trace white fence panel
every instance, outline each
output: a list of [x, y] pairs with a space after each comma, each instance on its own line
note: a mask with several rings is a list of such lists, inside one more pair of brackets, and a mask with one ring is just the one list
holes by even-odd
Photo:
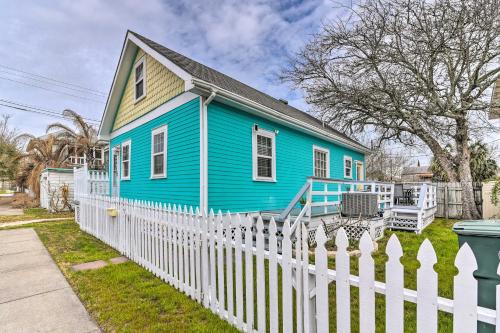
[[[173, 206], [148, 202], [81, 194], [78, 219], [81, 229], [99, 238], [170, 284], [180, 290], [241, 330], [249, 332], [295, 332], [300, 333], [329, 332], [331, 323], [335, 322], [338, 332], [351, 332], [351, 288], [359, 288], [360, 332], [374, 332], [376, 323], [375, 294], [385, 295], [386, 299], [386, 332], [399, 333], [404, 331], [404, 301], [415, 303], [417, 308], [416, 319], [418, 332], [438, 332], [438, 310], [454, 315], [454, 332], [476, 331], [478, 321], [494, 325], [499, 333], [497, 311], [477, 306], [477, 283], [472, 274], [478, 267], [469, 245], [462, 246], [454, 262], [460, 273], [454, 278], [454, 300], [438, 297], [437, 275], [433, 267], [437, 261], [435, 252], [429, 240], [424, 241], [418, 252], [417, 291], [405, 289], [403, 266], [400, 261], [403, 253], [399, 240], [393, 235], [387, 244], [386, 283], [375, 281], [374, 260], [372, 256], [373, 244], [368, 234], [364, 234], [360, 242], [359, 277], [350, 274], [350, 258], [347, 252], [348, 240], [344, 230], [340, 229], [336, 236], [336, 270], [328, 269], [328, 253], [325, 247], [326, 236], [322, 227], [315, 234], [314, 265], [309, 264], [309, 244], [307, 227], [299, 221], [292, 233], [289, 219], [282, 226], [283, 239], [280, 246], [277, 234], [279, 230], [274, 218], [269, 221], [267, 238], [263, 219], [258, 217], [254, 231], [254, 219], [250, 216], [208, 213], [177, 205]], [[336, 288], [336, 307], [330, 311], [331, 303], [329, 288]], [[118, 210], [118, 217], [113, 217], [107, 213], [110, 208]], [[497, 287], [497, 304], [500, 297], [500, 287]]]

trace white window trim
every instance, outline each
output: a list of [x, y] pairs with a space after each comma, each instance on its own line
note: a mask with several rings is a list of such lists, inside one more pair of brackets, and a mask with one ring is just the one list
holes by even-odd
[[330, 178], [330, 151], [329, 149], [314, 145], [313, 146], [313, 176], [315, 176], [315, 168], [316, 170], [315, 163], [315, 151], [320, 151], [326, 153], [326, 178]]
[[[147, 93], [146, 84], [146, 55], [144, 55], [134, 66], [134, 74], [133, 72], [134, 78], [134, 103], [136, 103], [140, 101], [145, 98]], [[143, 64], [143, 75], [142, 79], [143, 83], [143, 94], [138, 98], [136, 98], [137, 94], [136, 93], [137, 84], [138, 82], [136, 78], [136, 70], [139, 65]]]
[[[168, 141], [168, 127], [167, 125], [163, 125], [163, 126], [153, 129], [151, 133], [151, 156], [150, 154], [151, 166], [150, 175], [151, 179], [157, 179], [166, 178], [167, 176], [167, 155], [168, 145], [167, 147]], [[162, 174], [154, 174], [154, 156], [159, 154], [161, 153], [154, 153], [154, 136], [159, 133], [163, 133], [162, 132], [164, 133], [164, 149], [163, 153], [164, 157], [164, 169]]]
[[[365, 179], [365, 178], [364, 171], [365, 173], [364, 167], [364, 163], [361, 161], [357, 160], [355, 161], [356, 169], [356, 180], [364, 181]], [[361, 165], [362, 171], [363, 171], [362, 180], [358, 179], [360, 178], [357, 171], [357, 166], [360, 165]]]
[[[276, 182], [276, 149], [275, 136], [275, 132], [261, 129], [255, 130], [253, 127], [252, 132], [252, 149], [253, 171], [253, 180], [255, 181]], [[264, 136], [272, 139], [272, 144], [272, 177], [258, 177], [257, 148], [257, 135]]]
[[[120, 152], [120, 176], [121, 180], [130, 180], [131, 170], [131, 140], [127, 140], [127, 141], [122, 142]], [[126, 146], [128, 146], [129, 150], [129, 157], [128, 161], [129, 165], [128, 170], [128, 176], [126, 177], [123, 176], [123, 169], [124, 171], [123, 164], [124, 163], [123, 156], [123, 148]]]
[[[348, 156], [344, 156], [344, 160], [343, 158], [344, 164], [344, 178], [352, 179], [353, 177], [353, 164], [352, 157]], [[346, 166], [346, 162], [348, 159], [351, 163], [351, 169], [350, 176], [348, 176], [346, 172], [347, 170]]]

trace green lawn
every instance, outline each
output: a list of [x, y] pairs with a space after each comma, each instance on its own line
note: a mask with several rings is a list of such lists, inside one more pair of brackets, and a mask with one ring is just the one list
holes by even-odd
[[20, 215], [0, 215], [0, 223], [6, 222], [21, 221], [40, 219], [58, 218], [65, 217], [71, 218], [75, 215], [71, 212], [50, 213], [46, 209], [40, 208], [28, 208], [24, 210], [24, 214]]
[[97, 260], [106, 260], [121, 255], [114, 250], [97, 239], [81, 231], [76, 223], [72, 221], [41, 223], [31, 225], [36, 231], [54, 259], [92, 316], [104, 331], [111, 332], [236, 332], [236, 329], [190, 298], [164, 282], [138, 265], [132, 262], [116, 265], [109, 265], [99, 270], [75, 272], [70, 269], [71, 265]]
[[[74, 272], [69, 269], [71, 265], [96, 260], [107, 260], [120, 254], [95, 238], [79, 230], [78, 226], [71, 221], [36, 224], [32, 225], [75, 290], [91, 314], [105, 331], [160, 331], [197, 332], [236, 331], [231, 326], [191, 299], [167, 284], [133, 262], [119, 265], [111, 265], [95, 271]], [[458, 249], [457, 237], [451, 230], [452, 220], [437, 219], [419, 235], [407, 232], [395, 232], [400, 240], [405, 253], [402, 259], [405, 269], [405, 287], [416, 290], [416, 271], [419, 265], [416, 259], [418, 248], [425, 238], [429, 238], [434, 245], [438, 259], [438, 263], [435, 268], [439, 275], [439, 295], [452, 299], [453, 287], [453, 277], [457, 272], [454, 266], [454, 259]], [[393, 232], [387, 231], [385, 237], [379, 241], [379, 250], [374, 254], [376, 279], [385, 282], [386, 243]], [[406, 303], [405, 308], [405, 332], [416, 332], [416, 305]], [[377, 332], [385, 332], [385, 304], [383, 296], [378, 296], [376, 300], [376, 312]], [[358, 288], [352, 288], [352, 332], [358, 332]], [[330, 290], [330, 331], [335, 332], [335, 284], [332, 282]], [[440, 312], [439, 323], [439, 332], [452, 332], [452, 316]], [[358, 274], [357, 258], [351, 258], [351, 274]], [[333, 258], [330, 262], [330, 267], [334, 268]], [[281, 285], [278, 291], [281, 296]]]

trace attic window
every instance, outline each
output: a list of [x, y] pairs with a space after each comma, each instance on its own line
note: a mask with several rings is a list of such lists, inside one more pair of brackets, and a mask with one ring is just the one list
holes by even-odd
[[146, 96], [146, 80], [145, 76], [146, 70], [146, 64], [145, 57], [142, 57], [136, 64], [134, 69], [135, 77], [135, 102], [137, 102]]

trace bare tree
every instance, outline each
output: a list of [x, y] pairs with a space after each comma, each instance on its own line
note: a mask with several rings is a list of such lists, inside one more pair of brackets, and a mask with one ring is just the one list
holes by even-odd
[[[329, 124], [347, 132], [361, 132], [368, 127], [374, 129], [380, 136], [380, 140], [394, 140], [409, 145], [424, 143], [432, 152], [451, 181], [461, 181], [464, 218], [480, 217], [474, 202], [470, 164], [469, 140], [472, 135], [493, 129], [486, 120], [490, 102], [488, 96], [490, 88], [499, 77], [500, 31], [500, 0], [414, 0], [367, 0], [349, 10], [348, 16], [324, 25], [322, 31], [300, 51], [284, 73], [283, 78], [304, 89], [309, 102], [315, 106]], [[454, 149], [446, 150], [445, 145], [451, 145]]]
[[366, 173], [367, 179], [382, 181], [390, 181], [401, 180], [401, 176], [404, 168], [410, 166], [412, 159], [408, 158], [408, 152], [392, 152], [384, 146], [380, 146], [372, 149], [372, 151], [366, 158]]

